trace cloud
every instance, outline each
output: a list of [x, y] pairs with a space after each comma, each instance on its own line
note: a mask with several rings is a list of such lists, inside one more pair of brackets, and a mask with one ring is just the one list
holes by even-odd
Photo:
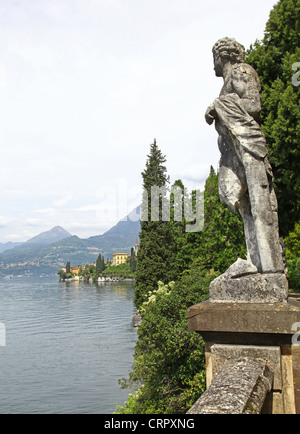
[[55, 210], [52, 208], [46, 208], [42, 209], [36, 209], [35, 212], [38, 213], [48, 215], [46, 216], [51, 217], [55, 215]]
[[19, 232], [17, 233], [9, 233], [5, 236], [3, 240], [6, 242], [13, 241], [19, 241], [20, 239], [20, 234]]
[[25, 220], [25, 224], [28, 226], [35, 226], [39, 225], [42, 221], [40, 219], [34, 218], [28, 218]]
[[71, 201], [72, 201], [74, 196], [70, 194], [63, 198], [55, 201], [53, 202], [53, 206], [56, 208], [61, 208], [65, 206]]
[[208, 176], [210, 171], [210, 165], [206, 164], [205, 165], [199, 164], [193, 164], [183, 169], [179, 170], [178, 175], [179, 173], [179, 178], [185, 179], [189, 181], [195, 181], [200, 183], [207, 179]]
[[102, 204], [97, 204], [99, 205], [92, 203], [94, 204], [86, 205], [77, 208], [73, 208], [73, 211], [79, 212], [83, 212], [96, 211], [100, 210], [104, 208], [104, 205]]
[[78, 221], [72, 221], [72, 222], [68, 224], [67, 229], [72, 232], [79, 233], [81, 238], [87, 238], [91, 236], [95, 236], [101, 234], [102, 234], [108, 230], [113, 226], [109, 223], [102, 222], [98, 224], [94, 222], [89, 222], [89, 223]]
[[9, 218], [2, 216], [0, 216], [0, 227], [5, 227], [9, 224], [10, 220]]

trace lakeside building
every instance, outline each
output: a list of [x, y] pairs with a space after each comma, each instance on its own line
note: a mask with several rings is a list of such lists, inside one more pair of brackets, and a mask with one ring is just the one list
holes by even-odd
[[70, 272], [74, 274], [76, 276], [78, 276], [81, 270], [81, 267], [70, 267]]
[[[72, 275], [78, 276], [80, 272], [82, 269], [83, 268], [79, 266], [77, 267], [70, 267], [70, 272], [74, 274]], [[61, 271], [62, 270], [65, 274], [66, 272], [66, 267], [62, 267]]]
[[118, 265], [125, 264], [127, 261], [131, 256], [131, 255], [124, 253], [114, 253], [113, 256], [113, 260], [112, 265], [116, 266]]
[[[106, 266], [116, 266], [124, 264], [131, 258], [131, 255], [123, 252], [122, 253], [118, 252], [120, 253], [114, 253], [113, 256], [113, 260], [107, 259], [105, 261]], [[74, 267], [70, 267], [70, 271], [74, 276], [78, 276], [81, 272], [84, 267], [80, 266]], [[133, 249], [134, 255], [135, 256], [137, 257], [138, 252], [139, 248], [138, 239], [136, 239], [136, 242], [132, 249]], [[66, 272], [66, 267], [62, 267], [61, 269], [65, 274]], [[96, 266], [96, 263], [92, 263], [94, 264], [89, 264], [92, 266]]]

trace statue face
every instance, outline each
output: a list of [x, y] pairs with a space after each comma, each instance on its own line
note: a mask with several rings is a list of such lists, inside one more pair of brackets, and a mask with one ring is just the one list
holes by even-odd
[[222, 77], [223, 75], [223, 69], [224, 65], [223, 61], [221, 57], [214, 54], [214, 67], [215, 73], [217, 77]]

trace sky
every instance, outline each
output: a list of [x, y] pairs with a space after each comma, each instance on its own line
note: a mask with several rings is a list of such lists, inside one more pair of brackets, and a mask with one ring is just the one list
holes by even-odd
[[204, 112], [218, 95], [222, 86], [222, 79], [214, 77], [212, 47], [217, 40], [226, 36], [235, 38], [248, 49], [257, 39], [262, 39], [270, 11], [277, 1], [271, 0], [215, 0], [211, 2], [200, 0], [0, 0], [0, 242], [22, 242], [57, 225], [82, 238], [102, 234], [130, 212], [141, 200], [142, 173], [154, 138], [167, 160], [166, 164], [171, 183], [180, 178], [188, 189], [203, 187], [211, 166], [218, 169], [219, 155], [216, 130], [205, 123]]

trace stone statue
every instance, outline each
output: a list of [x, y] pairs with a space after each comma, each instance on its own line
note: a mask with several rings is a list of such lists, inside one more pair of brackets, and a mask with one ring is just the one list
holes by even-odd
[[[216, 77], [223, 77], [224, 83], [220, 95], [207, 110], [205, 116], [208, 125], [215, 123], [215, 127], [219, 135], [218, 143], [221, 154], [221, 158], [219, 170], [219, 193], [221, 202], [225, 204], [234, 212], [239, 211], [243, 219], [248, 256], [246, 261], [238, 260], [221, 279], [227, 278], [226, 291], [218, 286], [214, 292], [214, 282], [211, 287], [211, 296], [223, 299], [231, 298], [229, 285], [233, 283], [233, 279], [256, 275], [255, 285], [264, 276], [269, 281], [268, 285], [264, 287], [263, 292], [270, 293], [274, 300], [283, 301], [287, 296], [287, 288], [279, 236], [277, 206], [277, 201], [272, 182], [273, 178], [272, 169], [269, 163], [265, 137], [258, 122], [261, 108], [260, 84], [258, 75], [254, 69], [244, 62], [245, 48], [234, 39], [224, 37], [213, 46], [214, 66]], [[264, 301], [264, 295], [237, 295], [234, 290], [237, 299]], [[244, 278], [243, 286], [250, 281]], [[251, 279], [253, 286], [255, 281]]]

